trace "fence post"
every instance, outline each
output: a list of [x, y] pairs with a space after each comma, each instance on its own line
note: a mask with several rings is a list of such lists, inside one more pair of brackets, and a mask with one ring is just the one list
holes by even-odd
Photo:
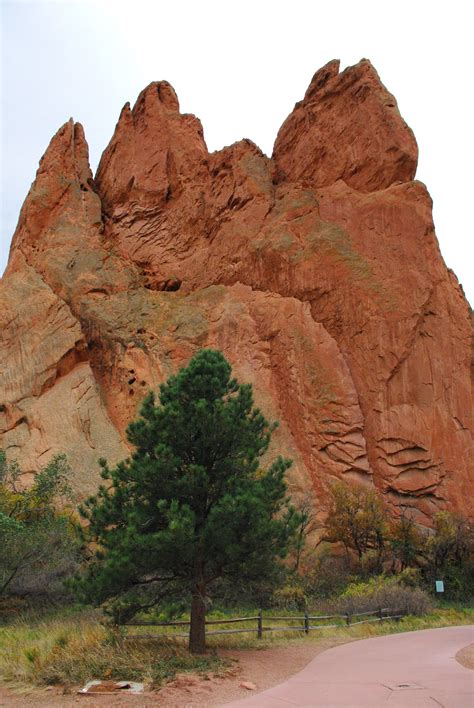
[[304, 614], [304, 630], [307, 635], [309, 632], [309, 619], [308, 614], [306, 611]]
[[348, 613], [346, 613], [346, 622], [347, 626], [349, 626], [351, 622], [351, 615]]
[[263, 621], [262, 610], [259, 610], [257, 621], [257, 635], [258, 639], [262, 639], [263, 635]]
[[378, 611], [378, 616], [381, 621], [383, 618], [383, 612], [381, 606]]

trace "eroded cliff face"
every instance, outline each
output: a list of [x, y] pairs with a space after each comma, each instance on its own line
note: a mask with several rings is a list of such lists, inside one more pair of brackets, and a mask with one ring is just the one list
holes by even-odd
[[375, 484], [393, 506], [412, 506], [420, 523], [429, 525], [434, 511], [445, 508], [472, 515], [473, 468], [470, 312], [461, 289], [441, 258], [432, 222], [430, 197], [424, 185], [416, 181], [417, 143], [370, 62], [365, 60], [339, 74], [339, 62], [332, 62], [316, 73], [306, 94], [281, 127], [271, 160], [247, 139], [210, 155], [198, 119], [180, 113], [177, 95], [167, 82], [152, 83], [141, 93], [132, 109], [126, 104], [93, 180], [82, 127], [70, 121], [53, 137], [23, 207], [0, 293], [0, 444], [32, 474], [55, 453], [66, 451], [74, 469], [76, 486], [83, 494], [96, 488], [98, 456], [116, 460], [127, 455], [125, 431], [147, 389], [155, 388], [202, 347], [219, 348], [231, 362], [239, 379], [253, 383], [257, 403], [268, 418], [281, 421], [272, 450], [294, 458], [289, 484], [293, 494], [310, 495], [323, 517], [329, 484], [335, 479], [348, 478]]

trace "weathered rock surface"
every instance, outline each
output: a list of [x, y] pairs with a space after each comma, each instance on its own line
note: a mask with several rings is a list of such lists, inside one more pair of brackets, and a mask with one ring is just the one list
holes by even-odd
[[93, 181], [82, 127], [70, 121], [53, 138], [23, 207], [0, 293], [0, 436], [7, 453], [32, 474], [55, 453], [65, 450], [74, 466], [76, 486], [84, 493], [97, 483], [97, 457], [120, 458], [127, 453], [124, 432], [147, 388], [154, 388], [202, 347], [219, 347], [230, 360], [239, 379], [253, 383], [257, 402], [269, 418], [281, 420], [272, 450], [295, 458], [290, 477], [293, 492], [313, 496], [318, 509], [324, 511], [328, 484], [337, 477], [374, 483], [392, 504], [413, 507], [421, 524], [429, 524], [434, 511], [444, 508], [472, 515], [473, 468], [470, 310], [455, 277], [442, 262], [434, 231], [429, 193], [415, 178], [417, 144], [371, 64], [365, 60], [339, 74], [339, 62], [332, 62], [315, 74], [306, 95], [281, 127], [271, 160], [247, 139], [209, 155], [200, 122], [193, 116], [180, 114], [177, 96], [168, 82], [153, 83], [142, 92], [133, 108], [126, 104]]
[[273, 155], [280, 181], [298, 181], [316, 187], [330, 186], [341, 178], [349, 186], [360, 191], [371, 192], [383, 189], [398, 181], [405, 182], [412, 180], [416, 172], [418, 152], [414, 134], [401, 119], [394, 97], [386, 91], [370, 61], [363, 60], [357, 65], [339, 74], [339, 61], [332, 61], [315, 74], [302, 102], [297, 105], [280, 130], [275, 145]]

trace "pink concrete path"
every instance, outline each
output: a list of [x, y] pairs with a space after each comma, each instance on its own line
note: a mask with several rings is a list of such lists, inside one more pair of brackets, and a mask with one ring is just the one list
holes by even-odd
[[324, 707], [367, 708], [376, 706], [390, 708], [474, 708], [474, 671], [463, 667], [453, 658], [459, 650], [474, 642], [474, 626], [460, 626], [388, 635], [350, 643], [330, 649], [317, 656], [300, 672], [284, 683], [245, 699], [226, 704], [226, 708], [243, 708]]

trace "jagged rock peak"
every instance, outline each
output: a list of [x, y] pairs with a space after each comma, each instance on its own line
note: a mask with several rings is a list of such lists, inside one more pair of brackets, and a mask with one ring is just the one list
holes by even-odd
[[[111, 215], [114, 209], [131, 200], [144, 207], [166, 201], [171, 192], [181, 189], [183, 181], [194, 179], [208, 156], [201, 123], [194, 115], [179, 114], [179, 101], [173, 88], [166, 80], [149, 84], [139, 95], [133, 107], [128, 102], [123, 108], [111, 140], [100, 161], [96, 175], [96, 184], [106, 213]], [[180, 178], [176, 183], [178, 173]]]
[[53, 137], [46, 151], [40, 160], [36, 180], [47, 174], [50, 179], [52, 172], [57, 176], [59, 172], [68, 179], [76, 178], [86, 186], [92, 177], [89, 162], [89, 152], [84, 130], [82, 123], [76, 122], [72, 117], [62, 125]]
[[339, 73], [339, 61], [331, 61], [315, 74], [303, 100], [298, 103], [279, 131], [272, 156], [277, 166], [280, 181], [299, 181], [313, 187], [328, 186], [341, 179], [357, 190], [368, 192], [384, 189], [397, 182], [409, 182], [415, 177], [418, 154], [416, 141], [412, 132], [400, 115], [395, 98], [385, 88], [371, 63], [365, 59]]
[[147, 104], [147, 102], [153, 102], [158, 100], [161, 105], [167, 109], [172, 111], [179, 112], [179, 101], [175, 91], [169, 82], [163, 80], [161, 81], [151, 82], [147, 87], [140, 92], [133, 109], [134, 113], [139, 111], [141, 107]]
[[[48, 226], [54, 224], [54, 218], [59, 208], [63, 221], [66, 214], [76, 213], [84, 199], [84, 194], [88, 193], [88, 200], [94, 202], [97, 208], [96, 197], [94, 193], [92, 174], [89, 163], [89, 153], [83, 126], [70, 118], [55, 134], [40, 161], [36, 176], [23, 205], [10, 250], [10, 261], [16, 250], [21, 248], [27, 258], [33, 251], [41, 251], [47, 246], [54, 246], [53, 230], [48, 232]], [[95, 221], [100, 220], [100, 203], [98, 218], [96, 208], [90, 207], [89, 214], [94, 213]], [[46, 235], [50, 243], [46, 245]]]
[[332, 60], [323, 67], [316, 71], [305, 94], [304, 100], [306, 101], [312, 99], [327, 83], [331, 79], [339, 74], [340, 60]]

